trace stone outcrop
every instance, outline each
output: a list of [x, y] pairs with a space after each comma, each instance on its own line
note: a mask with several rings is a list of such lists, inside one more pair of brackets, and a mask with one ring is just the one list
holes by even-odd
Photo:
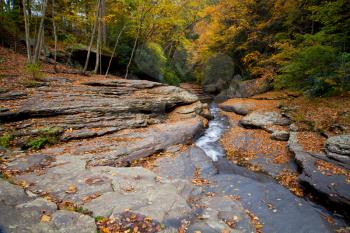
[[[186, 198], [181, 196], [174, 185], [167, 180], [161, 181], [155, 174], [144, 168], [128, 168], [134, 161], [166, 150], [176, 144], [191, 144], [195, 138], [203, 132], [207, 120], [201, 116], [210, 117], [207, 105], [200, 102], [197, 96], [180, 88], [148, 81], [98, 78], [94, 81], [81, 77], [76, 79], [70, 78], [46, 78], [42, 80], [48, 85], [19, 92], [10, 92], [1, 94], [3, 109], [0, 114], [1, 127], [0, 134], [9, 133], [13, 139], [12, 146], [22, 146], [33, 139], [51, 136], [57, 137], [56, 145], [37, 151], [22, 151], [0, 150], [1, 172], [13, 182], [24, 187], [31, 196], [26, 195], [21, 187], [12, 185], [2, 179], [0, 185], [17, 190], [10, 192], [0, 191], [1, 201], [18, 200], [15, 204], [2, 203], [0, 225], [6, 230], [12, 227], [17, 228], [12, 232], [23, 232], [25, 228], [29, 232], [96, 232], [95, 220], [91, 217], [77, 212], [84, 209], [93, 216], [119, 216], [127, 208], [166, 224], [179, 226], [182, 219], [190, 213], [191, 209], [186, 202]], [[58, 210], [57, 205], [68, 202], [73, 206], [73, 211]], [[15, 224], [15, 216], [23, 213], [23, 220]], [[44, 225], [40, 220], [43, 211], [47, 209]], [[53, 202], [39, 198], [48, 195]]]
[[328, 157], [350, 165], [350, 135], [338, 135], [340, 136], [336, 136], [328, 138], [325, 145], [326, 151]]
[[[0, 112], [0, 122], [4, 123], [0, 129], [0, 134], [10, 131], [16, 139], [18, 146], [22, 146], [31, 138], [38, 136], [40, 130], [53, 128], [57, 130], [61, 141], [65, 141], [95, 137], [113, 133], [123, 129], [143, 127], [164, 122], [168, 113], [178, 106], [194, 103], [198, 101], [198, 97], [180, 88], [147, 81], [115, 79], [103, 79], [95, 81], [81, 80], [75, 80], [54, 78], [48, 79], [48, 85], [27, 91], [23, 93], [9, 93], [1, 94], [0, 98], [4, 99], [2, 106], [10, 110]], [[202, 111], [198, 108], [197, 112]]]

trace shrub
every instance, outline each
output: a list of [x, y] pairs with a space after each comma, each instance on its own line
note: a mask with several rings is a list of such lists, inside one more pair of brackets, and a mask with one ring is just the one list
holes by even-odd
[[6, 148], [10, 147], [11, 142], [13, 139], [13, 135], [12, 135], [9, 133], [4, 133], [0, 138], [0, 146]]
[[167, 68], [163, 69], [162, 74], [163, 72], [163, 82], [168, 83], [166, 84], [177, 86], [179, 85], [181, 81], [177, 74], [176, 73], [176, 72], [171, 69], [172, 68], [166, 67]]
[[335, 93], [339, 94], [339, 91], [344, 91], [349, 89], [348, 80], [349, 82], [349, 77], [347, 64], [350, 64], [347, 60], [348, 58], [340, 53], [333, 47], [325, 45], [314, 45], [310, 46], [307, 46], [303, 48], [295, 49], [294, 53], [290, 56], [290, 60], [281, 67], [280, 73], [275, 80], [275, 88], [289, 88], [303, 91], [309, 96], [322, 96]]
[[41, 80], [39, 79], [43, 77], [43, 76], [41, 72], [41, 65], [38, 63], [28, 63], [26, 66], [26, 72], [32, 76], [33, 80]]

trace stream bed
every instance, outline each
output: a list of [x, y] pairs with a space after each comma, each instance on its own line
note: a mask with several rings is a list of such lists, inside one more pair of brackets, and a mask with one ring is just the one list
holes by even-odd
[[341, 217], [333, 214], [322, 207], [312, 202], [306, 198], [301, 198], [294, 195], [289, 190], [282, 186], [271, 177], [262, 173], [254, 172], [234, 164], [226, 159], [224, 150], [220, 143], [220, 139], [229, 125], [228, 121], [224, 116], [220, 115], [220, 110], [216, 103], [211, 103], [210, 109], [214, 117], [209, 123], [209, 127], [201, 137], [195, 143], [197, 147], [201, 148], [204, 152], [213, 162], [216, 171], [214, 175], [208, 175], [213, 173], [207, 170], [208, 178], [211, 184], [206, 187], [206, 192], [222, 193], [229, 195], [240, 196], [239, 200], [243, 206], [257, 216], [262, 226], [262, 232], [273, 233], [287, 232], [294, 233], [309, 233], [334, 232], [341, 227], [347, 226], [345, 222]]

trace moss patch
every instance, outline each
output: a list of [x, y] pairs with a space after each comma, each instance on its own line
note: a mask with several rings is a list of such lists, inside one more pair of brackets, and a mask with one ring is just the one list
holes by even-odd
[[13, 135], [12, 135], [9, 133], [4, 133], [0, 138], [0, 146], [5, 148], [9, 148], [11, 144], [11, 142], [13, 139]]
[[57, 143], [58, 141], [59, 143], [59, 138], [63, 131], [61, 128], [52, 127], [54, 128], [47, 127], [49, 128], [43, 128], [38, 130], [38, 136], [34, 138], [28, 140], [24, 147], [26, 149], [31, 149], [38, 150], [43, 148], [48, 145], [52, 145]]

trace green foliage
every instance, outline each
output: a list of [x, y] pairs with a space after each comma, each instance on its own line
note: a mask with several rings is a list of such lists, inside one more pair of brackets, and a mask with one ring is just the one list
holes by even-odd
[[76, 212], [81, 213], [87, 215], [91, 215], [92, 212], [87, 209], [83, 208], [85, 207], [79, 206], [81, 207], [77, 207], [75, 210]]
[[37, 150], [44, 148], [47, 145], [52, 145], [58, 142], [59, 141], [59, 137], [62, 132], [62, 129], [53, 127], [53, 128], [47, 127], [49, 128], [43, 128], [38, 130], [38, 136], [32, 139], [29, 139], [25, 146], [25, 148]]
[[102, 216], [96, 216], [95, 218], [95, 222], [99, 222], [104, 220], [106, 218]]
[[158, 44], [154, 43], [148, 43], [137, 51], [136, 50], [135, 62], [139, 70], [144, 73], [156, 79], [161, 80], [162, 78], [162, 71], [166, 65], [167, 59], [164, 54], [162, 47]]
[[234, 64], [231, 57], [228, 56], [223, 54], [218, 54], [214, 56], [208, 59], [208, 60], [205, 64], [203, 71], [202, 77], [203, 77], [202, 83], [205, 84], [209, 84], [219, 80], [229, 81], [233, 76], [234, 72]]
[[179, 77], [178, 76], [175, 71], [168, 66], [162, 70], [163, 78], [163, 82], [168, 83], [166, 84], [177, 86], [179, 85], [181, 81]]
[[348, 55], [346, 54], [339, 53], [336, 48], [325, 45], [315, 45], [311, 46], [307, 46], [302, 48], [296, 48], [289, 61], [282, 66], [280, 70], [281, 74], [276, 77], [275, 82], [275, 88], [290, 88], [303, 91], [310, 96], [319, 96], [337, 94], [349, 90], [348, 80], [350, 80], [348, 71], [349, 69], [349, 64]]
[[13, 139], [13, 135], [12, 135], [9, 133], [5, 132], [0, 138], [0, 146], [5, 148], [9, 148], [11, 144], [11, 142]]
[[39, 79], [43, 77], [43, 75], [41, 71], [41, 65], [38, 63], [28, 63], [26, 66], [26, 72], [31, 75], [33, 80], [41, 80]]
[[46, 137], [37, 137], [29, 141], [26, 145], [27, 148], [37, 150], [44, 148], [47, 144], [49, 144], [50, 139]]
[[167, 59], [162, 48], [159, 44], [153, 43], [148, 43], [136, 52], [135, 62], [140, 72], [144, 73], [155, 79], [168, 84], [177, 86], [182, 81], [176, 71], [176, 67], [169, 64]]

